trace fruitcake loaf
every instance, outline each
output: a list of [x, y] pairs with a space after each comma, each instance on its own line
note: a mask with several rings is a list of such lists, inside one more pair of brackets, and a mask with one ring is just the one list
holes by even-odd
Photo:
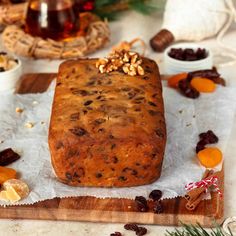
[[49, 134], [49, 142], [52, 164], [59, 180], [66, 184], [74, 186], [90, 186], [113, 187], [134, 186], [148, 184], [158, 179], [161, 173], [162, 164], [166, 140], [166, 132], [161, 82], [158, 68], [155, 62], [144, 57], [142, 65], [145, 72], [143, 76], [131, 76], [119, 71], [101, 74], [95, 66], [97, 59], [81, 59], [64, 62], [60, 67], [56, 87], [52, 110]]

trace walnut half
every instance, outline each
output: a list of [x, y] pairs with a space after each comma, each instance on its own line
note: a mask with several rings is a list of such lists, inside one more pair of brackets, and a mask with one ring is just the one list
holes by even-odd
[[96, 64], [96, 68], [98, 68], [101, 74], [102, 73], [108, 73], [114, 71], [121, 70], [126, 74], [133, 76], [140, 75], [144, 75], [144, 70], [141, 65], [142, 64], [142, 60], [139, 55], [138, 53], [123, 50], [121, 51], [116, 51], [111, 53], [107, 58], [99, 59]]

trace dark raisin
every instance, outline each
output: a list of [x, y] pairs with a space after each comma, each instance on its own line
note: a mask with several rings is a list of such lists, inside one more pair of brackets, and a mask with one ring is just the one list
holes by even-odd
[[85, 90], [80, 90], [72, 88], [71, 91], [72, 89], [72, 94], [76, 95], [87, 96], [89, 95], [89, 92]]
[[96, 173], [95, 177], [96, 175], [96, 178], [101, 178], [103, 175], [100, 173]]
[[115, 232], [115, 233], [110, 234], [110, 236], [121, 236], [123, 235], [119, 232]]
[[149, 114], [152, 116], [158, 115], [159, 113], [159, 112], [152, 110], [148, 110]]
[[158, 93], [156, 93], [152, 95], [152, 98], [156, 98], [158, 95]]
[[118, 158], [115, 156], [112, 157], [112, 161], [114, 164], [118, 163]]
[[73, 74], [77, 73], [76, 72], [76, 69], [74, 67], [71, 72]]
[[136, 93], [134, 92], [129, 92], [128, 94], [128, 98], [131, 99], [135, 97], [136, 95]]
[[94, 102], [91, 100], [89, 100], [85, 102], [84, 105], [84, 106], [88, 106]]
[[79, 167], [76, 174], [79, 176], [77, 177], [84, 177], [85, 175], [85, 173], [84, 168], [80, 167], [80, 169]]
[[60, 86], [62, 83], [60, 81], [59, 84], [58, 82], [56, 86]]
[[137, 175], [138, 172], [135, 170], [131, 168], [127, 167], [123, 169], [122, 172], [129, 173], [132, 175]]
[[0, 67], [0, 72], [5, 72], [5, 71], [4, 67]]
[[159, 201], [161, 199], [162, 195], [162, 191], [158, 190], [154, 190], [149, 194], [149, 198], [155, 201]]
[[83, 110], [84, 115], [88, 113], [88, 111], [87, 110]]
[[189, 81], [186, 79], [179, 81], [178, 86], [179, 89], [182, 94], [187, 97], [190, 98], [194, 99], [199, 97], [200, 95], [200, 94], [196, 89], [191, 86]]
[[125, 87], [120, 89], [123, 90], [121, 91], [127, 92], [131, 90], [131, 88], [129, 87]]
[[97, 130], [99, 131], [97, 132], [101, 133], [105, 132], [105, 129], [103, 128], [101, 128]]
[[74, 156], [79, 157], [80, 153], [79, 150], [70, 149], [67, 154], [67, 158], [68, 156], [69, 158]]
[[101, 95], [95, 98], [97, 99], [98, 100], [99, 100], [103, 97]]
[[0, 55], [5, 56], [7, 55], [7, 53], [2, 51], [1, 50]]
[[196, 149], [196, 153], [197, 153], [202, 150], [205, 149], [205, 145], [208, 143], [204, 140], [200, 140], [197, 144]]
[[96, 82], [95, 81], [91, 81], [87, 83], [86, 82], [86, 86], [91, 86], [95, 85]]
[[114, 139], [115, 138], [111, 133], [109, 136], [110, 139]]
[[116, 146], [116, 144], [112, 144], [111, 147], [111, 149], [114, 149]]
[[124, 176], [119, 176], [118, 180], [122, 181], [126, 181], [128, 179]]
[[200, 139], [204, 139], [205, 140], [210, 144], [216, 143], [218, 142], [218, 138], [214, 133], [213, 131], [209, 130], [207, 132], [203, 133], [202, 132], [199, 136]]
[[155, 107], [158, 106], [156, 104], [150, 101], [149, 100], [148, 104]]
[[149, 208], [148, 209], [147, 200], [142, 196], [137, 196], [135, 199], [136, 209], [141, 212], [147, 212]]
[[156, 129], [155, 132], [158, 137], [163, 138], [164, 138], [164, 135], [162, 130], [160, 129]]
[[138, 227], [138, 231], [137, 229], [136, 234], [138, 236], [142, 236], [147, 234], [147, 229], [143, 227]]
[[144, 100], [144, 97], [138, 97], [134, 100], [139, 101], [140, 100]]
[[70, 117], [70, 121], [75, 121], [79, 120], [80, 116], [80, 113], [73, 113], [75, 114], [71, 114]]
[[97, 125], [99, 125], [107, 121], [105, 120], [107, 119], [100, 118], [98, 119], [97, 119], [93, 122]]
[[139, 228], [137, 224], [129, 223], [130, 224], [126, 224], [125, 223], [124, 228], [127, 230], [136, 231], [134, 232], [138, 231], [138, 227]]
[[144, 80], [148, 80], [150, 78], [148, 76], [144, 76], [143, 78]]
[[77, 136], [81, 136], [80, 137], [85, 135], [86, 133], [87, 135], [87, 131], [84, 129], [80, 127], [76, 127], [68, 130], [70, 131], [70, 132]]
[[57, 150], [63, 147], [64, 147], [63, 142], [59, 141], [56, 143], [56, 148]]
[[153, 211], [155, 214], [159, 214], [163, 213], [164, 209], [162, 204], [161, 201], [156, 201], [154, 204]]
[[66, 177], [68, 180], [72, 180], [72, 175], [70, 173], [66, 172]]
[[136, 113], [137, 112], [140, 112], [141, 110], [141, 108], [135, 108]]

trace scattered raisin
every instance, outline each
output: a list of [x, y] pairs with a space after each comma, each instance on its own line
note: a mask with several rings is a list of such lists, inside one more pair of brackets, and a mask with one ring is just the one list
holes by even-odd
[[129, 223], [131, 224], [125, 224], [124, 227], [126, 230], [137, 231], [138, 231], [138, 227], [139, 228], [137, 224]]
[[149, 198], [150, 198], [155, 201], [159, 201], [161, 199], [162, 195], [162, 191], [158, 190], [154, 190], [149, 194]]
[[84, 129], [80, 127], [76, 127], [68, 130], [75, 135], [80, 137], [85, 135], [86, 133], [87, 135], [87, 131]]
[[147, 212], [149, 208], [148, 209], [147, 200], [142, 196], [137, 196], [135, 199], [136, 209], [141, 212]]
[[110, 236], [121, 236], [123, 235], [119, 232], [115, 232], [115, 233], [110, 234]]
[[184, 80], [180, 80], [178, 84], [178, 87], [181, 93], [185, 96], [189, 98], [190, 98], [194, 99], [199, 97], [200, 95], [200, 94], [196, 89], [191, 86], [189, 81], [186, 79], [182, 79]]
[[84, 106], [88, 106], [94, 102], [91, 100], [89, 100], [85, 102], [84, 105]]
[[207, 132], [199, 134], [199, 138], [200, 138], [199, 142], [197, 144], [196, 149], [196, 153], [197, 153], [205, 148], [205, 145], [209, 144], [213, 144], [218, 142], [218, 138], [214, 133], [213, 131], [209, 130]]
[[143, 227], [138, 227], [138, 231], [137, 229], [136, 234], [138, 236], [142, 236], [147, 234], [147, 229]]

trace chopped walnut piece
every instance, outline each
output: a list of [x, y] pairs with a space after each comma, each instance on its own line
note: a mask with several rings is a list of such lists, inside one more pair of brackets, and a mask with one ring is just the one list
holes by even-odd
[[27, 122], [25, 125], [26, 128], [33, 128], [34, 126], [35, 125], [31, 122]]
[[17, 107], [15, 111], [17, 112], [15, 113], [22, 113], [24, 110], [18, 107]]
[[142, 64], [142, 60], [139, 55], [138, 53], [123, 50], [121, 51], [116, 51], [111, 53], [108, 57], [109, 58], [100, 59], [97, 61], [96, 66], [99, 69], [100, 73], [108, 73], [114, 71], [116, 71], [122, 69], [124, 73], [133, 76], [140, 75], [144, 75], [144, 70], [141, 65]]

